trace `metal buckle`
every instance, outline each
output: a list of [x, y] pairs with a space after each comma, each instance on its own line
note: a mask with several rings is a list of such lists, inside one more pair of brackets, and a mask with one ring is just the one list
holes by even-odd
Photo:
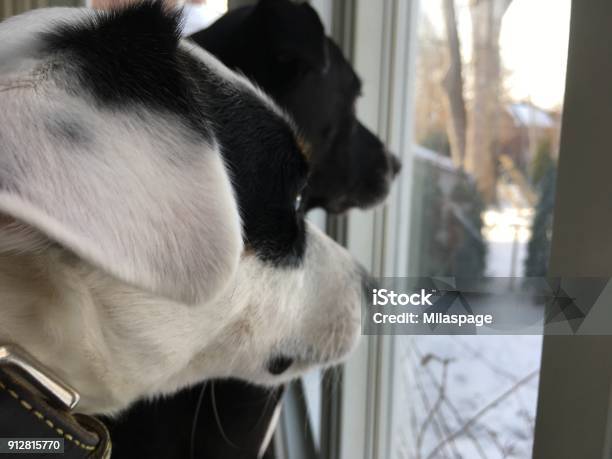
[[66, 409], [73, 410], [77, 405], [80, 399], [79, 393], [64, 383], [44, 366], [22, 349], [14, 345], [0, 345], [0, 366], [9, 366], [29, 383], [41, 392], [47, 398], [49, 402], [57, 404]]

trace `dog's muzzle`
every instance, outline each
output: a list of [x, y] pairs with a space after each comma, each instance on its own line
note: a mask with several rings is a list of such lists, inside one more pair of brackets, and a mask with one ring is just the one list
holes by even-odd
[[[111, 445], [109, 434], [105, 426], [93, 417], [72, 413], [79, 400], [79, 394], [55, 376], [51, 372], [21, 349], [13, 345], [0, 345], [0, 438], [5, 439], [36, 440], [58, 440], [63, 443], [63, 459], [110, 459]], [[37, 445], [31, 442], [30, 447], [44, 447], [41, 443]], [[5, 452], [1, 449], [9, 446], [0, 443], [0, 452]], [[48, 442], [45, 447], [57, 449]]]

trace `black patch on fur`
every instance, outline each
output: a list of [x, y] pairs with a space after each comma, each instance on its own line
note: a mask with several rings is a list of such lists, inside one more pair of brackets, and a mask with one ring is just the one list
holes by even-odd
[[[62, 76], [78, 78], [77, 90], [84, 87], [89, 89], [97, 102], [106, 107], [120, 107], [138, 104], [150, 109], [170, 112], [183, 118], [196, 133], [208, 139], [212, 133], [218, 142], [231, 173], [243, 222], [245, 242], [260, 259], [278, 264], [293, 265], [300, 262], [304, 253], [305, 239], [303, 215], [294, 209], [294, 201], [306, 181], [307, 166], [297, 144], [296, 135], [289, 123], [252, 91], [226, 80], [179, 46], [178, 13], [167, 12], [160, 2], [142, 2], [115, 12], [99, 12], [91, 19], [75, 24], [60, 25], [43, 36], [49, 52], [63, 54], [56, 61], [67, 67]], [[65, 83], [66, 89], [71, 90], [71, 83]]]
[[295, 210], [295, 200], [306, 182], [308, 166], [299, 148], [294, 130], [285, 118], [276, 113], [252, 91], [229, 84], [194, 60], [190, 60], [194, 68], [191, 72], [199, 89], [199, 98], [213, 122], [212, 129], [221, 146], [222, 154], [228, 166], [237, 197], [244, 230], [246, 246], [254, 251], [260, 259], [279, 265], [294, 266], [302, 261], [305, 245], [304, 214]]
[[267, 363], [266, 368], [267, 366], [267, 371], [273, 375], [279, 375], [285, 372], [293, 363], [295, 359], [284, 355], [279, 355], [270, 359]]
[[[184, 118], [203, 135], [207, 130], [198, 106], [191, 103], [193, 84], [185, 76], [177, 56], [180, 36], [179, 12], [167, 10], [160, 1], [144, 1], [113, 11], [99, 11], [89, 18], [77, 23], [61, 24], [43, 34], [46, 52], [63, 55], [54, 65], [65, 67], [61, 78], [69, 78], [64, 83], [67, 90], [77, 91], [83, 87], [89, 90], [98, 104], [113, 107], [139, 104], [151, 109], [170, 112]], [[77, 87], [71, 83], [70, 78], [77, 78]]]

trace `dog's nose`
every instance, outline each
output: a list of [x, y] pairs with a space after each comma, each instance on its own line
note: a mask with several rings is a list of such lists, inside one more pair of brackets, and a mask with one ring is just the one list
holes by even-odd
[[391, 168], [393, 176], [397, 175], [400, 171], [402, 166], [402, 164], [399, 158], [395, 155], [389, 152]]

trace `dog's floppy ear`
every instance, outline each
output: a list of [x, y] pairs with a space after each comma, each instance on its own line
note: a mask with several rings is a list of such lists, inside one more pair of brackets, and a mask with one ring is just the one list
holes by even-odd
[[[52, 67], [46, 65], [46, 54], [40, 57], [45, 73], [37, 79], [20, 79], [0, 92], [0, 214], [15, 220], [31, 228], [120, 280], [161, 296], [189, 304], [203, 302], [213, 297], [228, 283], [237, 267], [242, 249], [241, 223], [229, 176], [213, 137], [204, 127], [199, 130], [195, 124], [199, 114], [185, 111], [198, 103], [190, 98], [172, 58], [176, 46], [146, 48], [146, 34], [137, 31], [141, 44], [129, 40], [131, 17], [109, 17], [79, 23], [55, 34]], [[88, 50], [83, 43], [99, 47]], [[167, 33], [168, 40], [174, 40], [174, 33]], [[96, 41], [96, 34], [106, 39]], [[113, 39], [124, 44], [115, 46]]]
[[288, 0], [260, 0], [253, 13], [252, 19], [260, 22], [267, 34], [267, 43], [268, 51], [273, 53], [279, 64], [293, 64], [298, 67], [304, 67], [308, 69], [321, 70], [327, 66], [327, 53], [324, 28], [319, 17], [312, 7], [306, 3], [297, 4]]
[[[226, 285], [237, 266], [242, 248], [240, 221], [228, 175], [217, 150], [207, 145], [180, 141], [159, 120], [149, 119], [150, 129], [157, 129], [161, 135], [153, 135], [145, 126], [131, 125], [128, 118], [111, 122], [82, 107], [74, 113], [75, 120], [34, 118], [23, 119], [16, 105], [25, 101], [21, 98], [15, 104], [11, 122], [0, 122], [0, 212], [32, 227], [89, 262], [121, 280], [162, 296], [189, 304], [206, 301]], [[71, 129], [86, 137], [77, 141], [52, 137], [70, 134]]]

